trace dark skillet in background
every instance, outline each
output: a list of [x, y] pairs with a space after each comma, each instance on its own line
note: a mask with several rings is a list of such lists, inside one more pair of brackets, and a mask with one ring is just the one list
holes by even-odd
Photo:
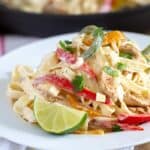
[[141, 7], [137, 8], [120, 11], [112, 13], [103, 14], [81, 15], [73, 16], [75, 15], [61, 15], [43, 14], [25, 13], [25, 12], [9, 9], [1, 5], [0, 6], [0, 32], [3, 33], [14, 33], [18, 34], [34, 36], [45, 37], [62, 33], [73, 32], [80, 30], [83, 26], [91, 24], [95, 24], [101, 26], [102, 26], [106, 29], [116, 29], [129, 31], [138, 32], [145, 32], [150, 31], [150, 6]]

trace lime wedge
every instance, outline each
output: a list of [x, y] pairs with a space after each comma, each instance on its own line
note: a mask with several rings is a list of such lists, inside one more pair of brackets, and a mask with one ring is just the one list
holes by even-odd
[[36, 119], [41, 128], [46, 131], [49, 132], [56, 134], [63, 134], [70, 133], [82, 127], [85, 123], [87, 118], [87, 114], [86, 112], [77, 110], [66, 106], [58, 103], [52, 103], [42, 100], [36, 99], [34, 103], [34, 111]]

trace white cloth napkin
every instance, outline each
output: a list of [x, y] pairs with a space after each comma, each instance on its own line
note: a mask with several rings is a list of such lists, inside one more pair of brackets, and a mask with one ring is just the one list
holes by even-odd
[[[39, 39], [37, 38], [30, 37], [18, 36], [0, 36], [0, 56], [1, 56], [15, 49], [16, 48], [17, 48], [26, 44], [33, 43], [31, 42], [36, 41]], [[7, 140], [3, 138], [0, 138], [0, 150], [35, 150], [33, 149], [22, 145], [16, 144]], [[119, 150], [133, 150], [134, 148], [135, 147], [131, 147], [129, 148], [124, 148]]]

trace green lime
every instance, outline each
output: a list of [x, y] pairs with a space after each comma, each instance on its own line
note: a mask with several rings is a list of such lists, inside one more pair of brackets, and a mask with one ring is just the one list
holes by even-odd
[[63, 134], [72, 132], [82, 127], [85, 123], [87, 118], [87, 114], [86, 112], [77, 110], [66, 106], [58, 103], [52, 103], [42, 100], [36, 99], [34, 103], [34, 111], [36, 119], [41, 128], [46, 131], [49, 132], [57, 134]]

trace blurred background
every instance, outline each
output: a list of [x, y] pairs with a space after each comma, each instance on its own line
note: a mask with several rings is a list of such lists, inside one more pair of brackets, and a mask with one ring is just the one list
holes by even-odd
[[57, 34], [77, 31], [84, 26], [88, 24], [94, 24], [102, 26], [106, 29], [117, 29], [129, 31], [140, 32], [145, 33], [150, 32], [150, 0], [0, 0], [0, 33], [14, 33], [24, 35], [36, 36], [40, 37], [44, 37]]
[[[150, 34], [150, 0], [0, 0], [0, 55], [4, 54], [11, 51], [11, 50], [23, 45], [37, 40], [42, 37], [46, 37], [63, 33], [74, 32], [79, 31], [82, 27], [86, 25], [93, 24], [104, 27], [104, 28], [109, 30], [114, 29], [135, 32]], [[5, 145], [4, 150], [8, 150], [6, 147], [13, 147], [17, 146], [8, 141], [0, 139], [1, 145]], [[135, 148], [137, 150], [150, 150], [150, 144], [146, 144]], [[26, 149], [22, 146], [19, 146], [18, 150]]]

